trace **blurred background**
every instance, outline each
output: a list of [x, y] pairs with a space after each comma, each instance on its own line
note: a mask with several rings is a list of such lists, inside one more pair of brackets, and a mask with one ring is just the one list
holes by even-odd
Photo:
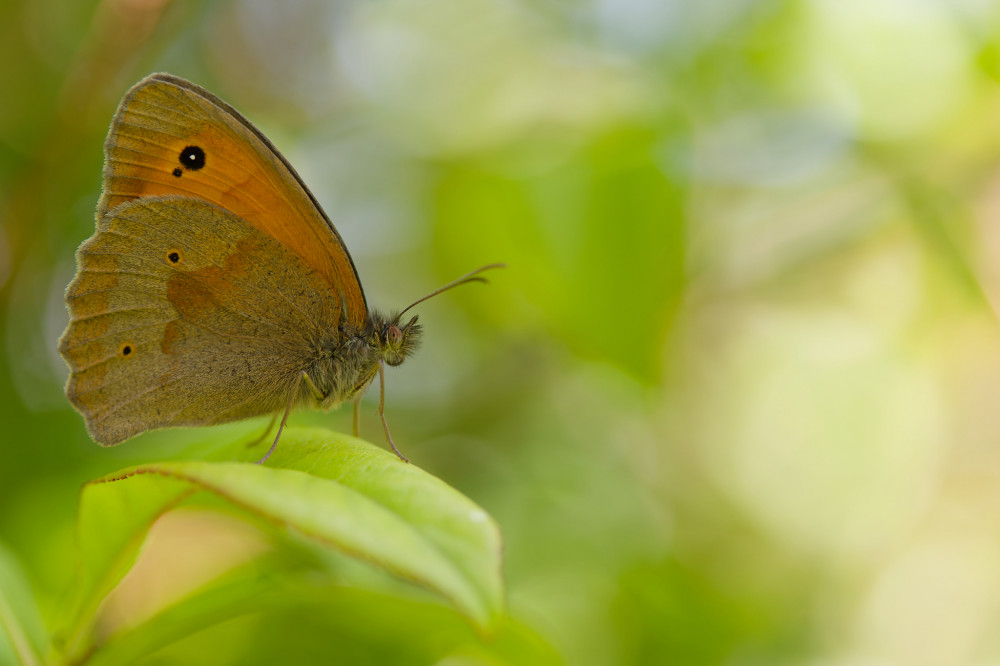
[[[93, 444], [61, 391], [67, 372], [55, 344], [67, 321], [62, 292], [74, 273], [74, 249], [94, 230], [105, 132], [121, 94], [150, 71], [168, 71], [207, 87], [255, 122], [297, 168], [345, 238], [373, 306], [395, 308], [485, 262], [508, 262], [487, 287], [465, 287], [419, 306], [427, 337], [419, 353], [387, 375], [387, 416], [403, 453], [489, 510], [503, 528], [510, 613], [560, 660], [573, 664], [1000, 664], [1000, 350], [1000, 5], [984, 0], [435, 0], [325, 1], [7, 0], [0, 8], [0, 544], [18, 562], [47, 615], [72, 583], [73, 519], [81, 483], [135, 462], [169, 459], [197, 440], [259, 431], [262, 423], [154, 433], [110, 450]], [[330, 414], [297, 414], [292, 421], [350, 432], [350, 409]], [[367, 396], [362, 435], [382, 443], [373, 397]]]

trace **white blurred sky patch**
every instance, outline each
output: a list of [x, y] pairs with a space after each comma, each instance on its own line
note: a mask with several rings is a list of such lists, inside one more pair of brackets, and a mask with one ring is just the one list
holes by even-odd
[[392, 134], [418, 152], [464, 152], [486, 149], [516, 140], [541, 127], [546, 135], [585, 129], [650, 111], [658, 92], [629, 61], [562, 39], [520, 5], [489, 0], [471, 0], [463, 3], [393, 0], [364, 8], [354, 14], [354, 29], [345, 32], [337, 48], [338, 61], [348, 80], [372, 106], [372, 112]]
[[859, 134], [873, 140], [897, 140], [911, 138], [944, 122], [964, 103], [972, 88], [973, 76], [968, 65], [972, 57], [969, 40], [949, 3], [928, 0], [812, 0], [806, 4], [809, 18], [803, 25], [801, 66], [796, 75], [798, 85], [807, 98], [857, 124]]

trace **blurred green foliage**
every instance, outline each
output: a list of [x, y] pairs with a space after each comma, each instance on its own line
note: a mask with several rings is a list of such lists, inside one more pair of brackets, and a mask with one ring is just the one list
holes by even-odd
[[[1000, 343], [994, 306], [1000, 293], [1000, 66], [1000, 6], [986, 2], [877, 0], [502, 0], [340, 2], [15, 0], [0, 4], [0, 448], [0, 581], [19, 580], [13, 592], [37, 637], [35, 617], [52, 627], [74, 579], [73, 523], [83, 483], [126, 465], [182, 458], [208, 439], [251, 437], [264, 423], [153, 433], [111, 450], [92, 444], [61, 391], [66, 370], [54, 347], [67, 320], [61, 294], [74, 272], [73, 249], [93, 231], [104, 133], [121, 93], [150, 71], [169, 71], [211, 89], [257, 124], [297, 167], [345, 238], [373, 306], [394, 308], [483, 263], [507, 261], [488, 288], [466, 287], [420, 306], [428, 337], [420, 353], [387, 375], [387, 415], [404, 454], [487, 509], [503, 531], [513, 648], [454, 655], [440, 648], [470, 629], [427, 595], [370, 581], [371, 572], [340, 562], [341, 577], [308, 583], [316, 552], [259, 554], [253, 532], [237, 532], [235, 552], [207, 539], [201, 555], [248, 551], [205, 591], [142, 613], [124, 592], [117, 608], [138, 626], [105, 663], [266, 663], [278, 653], [300, 663], [525, 663], [524, 645], [540, 664], [738, 664], [781, 663], [984, 664], [999, 659], [1000, 539]], [[154, 562], [181, 559], [174, 539], [150, 540], [142, 556]], [[301, 414], [293, 422], [349, 429], [350, 414]], [[361, 433], [378, 442], [379, 426], [369, 397]], [[227, 599], [246, 600], [248, 614], [229, 617]]]

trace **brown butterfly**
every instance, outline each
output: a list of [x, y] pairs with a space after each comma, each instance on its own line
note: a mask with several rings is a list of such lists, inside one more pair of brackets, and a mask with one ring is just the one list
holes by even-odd
[[421, 301], [456, 285], [484, 279], [477, 274], [498, 264], [477, 269], [388, 317], [368, 308], [355, 266], [340, 236], [294, 169], [261, 132], [229, 105], [195, 84], [162, 72], [143, 79], [127, 92], [116, 111], [104, 147], [103, 193], [96, 212], [97, 230], [77, 251], [78, 272], [65, 293], [71, 320], [58, 346], [71, 371], [65, 392], [85, 420], [90, 434], [101, 445], [114, 445], [152, 428], [216, 424], [285, 411], [273, 443], [261, 463], [273, 452], [292, 408], [303, 403], [327, 410], [355, 397], [355, 434], [360, 395], [378, 373], [380, 381], [379, 413], [391, 448], [404, 460], [392, 440], [384, 416], [384, 364], [399, 365], [415, 349], [421, 332], [416, 316], [402, 324], [402, 314]]

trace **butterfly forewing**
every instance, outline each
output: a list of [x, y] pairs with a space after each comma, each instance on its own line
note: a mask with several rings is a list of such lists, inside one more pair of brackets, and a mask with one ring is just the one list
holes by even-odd
[[123, 203], [147, 196], [180, 195], [202, 199], [225, 209], [282, 244], [314, 269], [340, 300], [340, 310], [346, 322], [361, 327], [367, 319], [367, 305], [353, 263], [339, 235], [294, 170], [260, 132], [234, 109], [198, 86], [166, 74], [154, 74], [135, 85], [123, 99], [113, 121], [105, 145], [104, 192], [98, 208], [98, 219]]

